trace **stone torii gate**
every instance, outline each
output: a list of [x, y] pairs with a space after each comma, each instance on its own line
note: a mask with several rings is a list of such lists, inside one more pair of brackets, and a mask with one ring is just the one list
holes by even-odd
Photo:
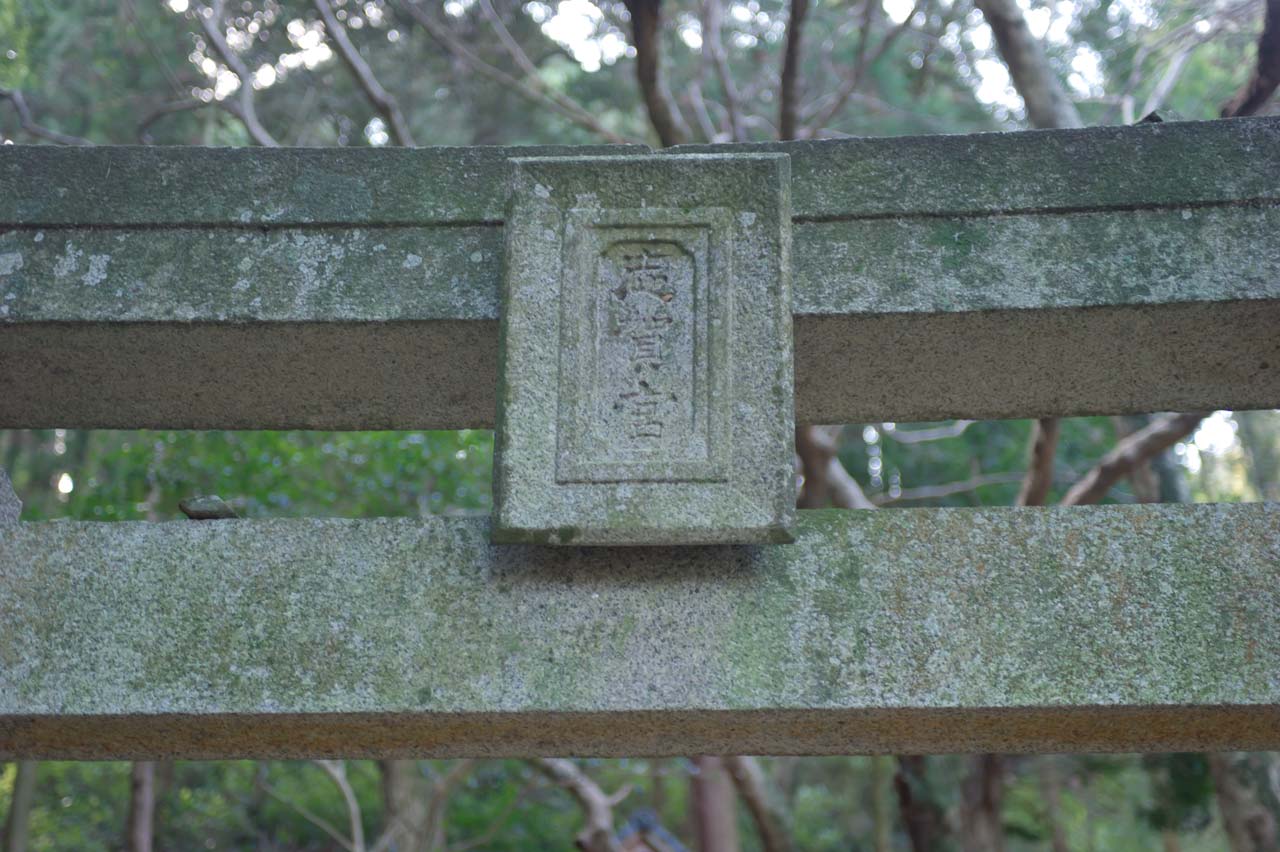
[[402, 429], [499, 427], [495, 518], [21, 524], [0, 504], [0, 757], [88, 759], [1263, 749], [1280, 747], [1280, 510], [1273, 504], [792, 512], [790, 425], [808, 423], [1078, 415], [1280, 406], [1280, 118], [988, 135], [690, 147], [659, 154], [632, 147], [407, 150], [0, 149], [0, 428]]

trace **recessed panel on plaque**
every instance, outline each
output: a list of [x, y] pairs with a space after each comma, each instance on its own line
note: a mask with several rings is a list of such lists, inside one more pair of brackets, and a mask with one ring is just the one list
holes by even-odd
[[494, 541], [508, 543], [619, 545], [789, 542], [794, 513], [792, 353], [789, 269], [789, 160], [784, 154], [742, 154], [513, 159], [502, 302], [501, 369], [495, 473]]

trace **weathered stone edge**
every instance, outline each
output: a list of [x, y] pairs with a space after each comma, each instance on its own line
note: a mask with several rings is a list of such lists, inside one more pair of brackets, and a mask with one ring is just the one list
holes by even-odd
[[[783, 152], [793, 158], [794, 214], [798, 221], [913, 215], [984, 215], [1037, 211], [1227, 204], [1280, 199], [1274, 175], [1280, 171], [1280, 118], [1256, 118], [1064, 130], [676, 147], [672, 153]], [[134, 146], [69, 149], [52, 146], [5, 146], [0, 153], [0, 226], [49, 227], [76, 225], [199, 225], [245, 227], [334, 224], [345, 226], [442, 223], [501, 224], [505, 197], [503, 160], [521, 156], [652, 153], [644, 146], [572, 146], [387, 149], [247, 149]]]
[[262, 521], [20, 524], [0, 532], [0, 757], [27, 757], [616, 754], [1007, 750], [1163, 750], [1280, 747], [1280, 504], [802, 513], [795, 546], [609, 549], [492, 547], [479, 520]]

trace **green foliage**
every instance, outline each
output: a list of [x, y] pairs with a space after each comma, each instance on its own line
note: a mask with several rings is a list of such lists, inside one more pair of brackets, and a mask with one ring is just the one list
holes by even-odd
[[326, 433], [320, 432], [153, 432], [46, 430], [0, 437], [0, 455], [24, 501], [24, 519], [68, 517], [92, 520], [164, 520], [181, 518], [177, 502], [190, 496], [216, 494], [229, 502], [243, 517], [396, 516], [487, 511], [490, 501], [489, 480], [492, 463], [491, 431]]

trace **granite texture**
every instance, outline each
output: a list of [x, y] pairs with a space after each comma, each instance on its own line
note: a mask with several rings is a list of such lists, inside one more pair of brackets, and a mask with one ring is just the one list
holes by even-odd
[[[633, 146], [574, 149], [265, 150], [0, 147], [0, 342], [0, 375], [0, 427], [353, 428], [492, 427], [496, 408], [497, 334], [507, 157], [646, 152]], [[1280, 185], [1280, 117], [1113, 128], [676, 149], [786, 153], [792, 164], [796, 416], [799, 422], [976, 418], [1266, 407], [1280, 404]]]
[[795, 511], [790, 285], [789, 160], [780, 154], [514, 159], [511, 201], [507, 220], [498, 423], [495, 444], [493, 537], [497, 542], [595, 545], [738, 544], [789, 541]]
[[1280, 504], [800, 512], [795, 545], [599, 549], [490, 545], [488, 523], [479, 519], [222, 521], [155, 523], [25, 523], [0, 532], [0, 758], [201, 758], [406, 755], [469, 756], [1018, 751], [1275, 749], [1280, 743]]

